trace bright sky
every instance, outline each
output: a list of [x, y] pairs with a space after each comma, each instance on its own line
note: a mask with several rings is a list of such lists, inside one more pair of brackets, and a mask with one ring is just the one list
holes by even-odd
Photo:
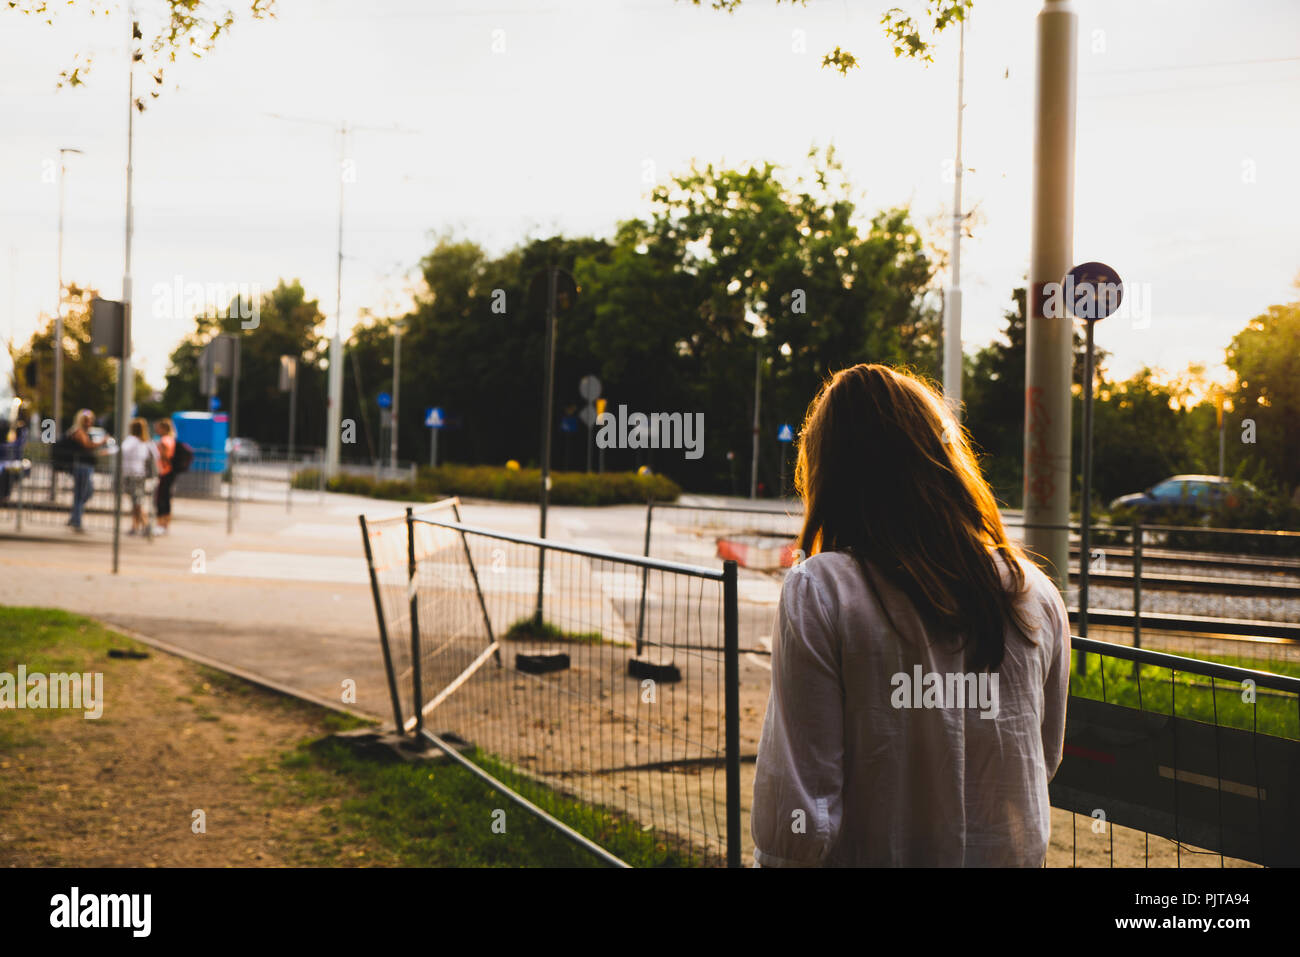
[[[477, 240], [493, 252], [554, 231], [611, 235], [617, 220], [647, 213], [647, 171], [661, 180], [696, 159], [733, 165], [766, 160], [798, 167], [812, 145], [834, 144], [866, 212], [908, 202], [920, 224], [950, 209], [952, 188], [943, 175], [954, 149], [957, 34], [944, 34], [932, 66], [894, 59], [878, 23], [884, 3], [812, 0], [804, 7], [750, 0], [734, 16], [669, 0], [278, 0], [276, 20], [241, 19], [212, 55], [171, 69], [163, 95], [137, 118], [135, 141], [136, 357], [153, 385], [162, 387], [167, 353], [192, 324], [188, 315], [148, 315], [155, 283], [254, 284], [268, 291], [280, 277], [299, 279], [332, 319], [334, 308], [341, 121], [368, 128], [350, 138], [342, 312], [345, 329], [365, 310], [387, 313], [408, 302], [417, 263], [441, 230]], [[1081, 3], [1075, 261], [1102, 259], [1117, 268], [1145, 312], [1102, 322], [1096, 338], [1121, 376], [1147, 363], [1174, 373], [1200, 361], [1215, 375], [1230, 337], [1271, 303], [1293, 300], [1300, 266], [1300, 190], [1297, 186], [1300, 5], [1291, 0], [1090, 0]], [[92, 18], [76, 7], [59, 10], [54, 26], [0, 8], [0, 333], [23, 341], [55, 303], [58, 188], [50, 174], [62, 146], [85, 150], [67, 159], [64, 281], [93, 285], [110, 298], [121, 294], [126, 146], [126, 29], [122, 13]], [[965, 204], [983, 219], [963, 248], [964, 346], [969, 351], [989, 342], [1028, 263], [1034, 27], [1039, 0], [978, 0], [966, 35]], [[95, 55], [87, 87], [55, 90], [56, 79], [79, 52]], [[856, 53], [863, 68], [846, 78], [820, 67], [820, 55], [838, 44]], [[143, 22], [157, 17], [158, 0], [138, 0]]]

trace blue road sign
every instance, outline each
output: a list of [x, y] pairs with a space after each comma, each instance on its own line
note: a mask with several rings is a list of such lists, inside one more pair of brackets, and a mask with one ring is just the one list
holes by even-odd
[[1096, 261], [1075, 265], [1065, 277], [1065, 305], [1078, 318], [1088, 321], [1104, 319], [1118, 309], [1123, 297], [1123, 283], [1117, 272], [1112, 267]]
[[210, 411], [215, 411], [221, 408], [221, 402], [219, 398], [213, 395], [210, 399]]
[[425, 413], [425, 426], [432, 429], [441, 429], [444, 425], [444, 417], [443, 410], [439, 407], [429, 407]]
[[560, 422], [560, 431], [563, 433], [573, 433], [577, 431], [578, 421], [576, 417], [572, 416], [563, 416]]
[[778, 433], [778, 441], [785, 443], [793, 442], [794, 434], [790, 425], [784, 424], [780, 426]]
[[390, 393], [386, 392], [382, 392], [378, 394], [377, 401], [379, 408], [384, 409], [389, 409], [392, 405], [392, 397]]

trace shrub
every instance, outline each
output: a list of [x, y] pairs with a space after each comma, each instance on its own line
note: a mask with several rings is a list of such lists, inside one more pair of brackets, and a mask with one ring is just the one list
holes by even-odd
[[[493, 466], [442, 465], [420, 468], [415, 482], [395, 480], [377, 481], [368, 476], [341, 474], [329, 480], [327, 487], [330, 491], [404, 501], [432, 501], [450, 496], [526, 502], [539, 502], [541, 475], [539, 469], [511, 469]], [[667, 502], [675, 501], [681, 493], [680, 487], [670, 479], [657, 475], [640, 476], [634, 473], [603, 473], [552, 472], [551, 504], [585, 506], [642, 503], [650, 499]], [[294, 487], [316, 489], [319, 478], [316, 470], [305, 470], [295, 474]]]

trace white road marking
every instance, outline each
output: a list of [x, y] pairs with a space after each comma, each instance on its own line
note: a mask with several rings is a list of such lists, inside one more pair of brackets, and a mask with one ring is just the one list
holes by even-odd
[[210, 558], [206, 562], [206, 574], [227, 577], [280, 580], [330, 582], [354, 584], [366, 584], [369, 578], [363, 557], [328, 556], [294, 553], [232, 550]]

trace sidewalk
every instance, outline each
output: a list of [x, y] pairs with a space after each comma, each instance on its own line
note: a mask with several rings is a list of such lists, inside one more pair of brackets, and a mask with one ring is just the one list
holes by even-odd
[[[391, 721], [391, 709], [357, 515], [389, 515], [402, 511], [405, 504], [327, 493], [320, 504], [307, 495], [287, 515], [283, 502], [241, 502], [233, 534], [226, 534], [226, 503], [217, 500], [177, 499], [171, 534], [151, 540], [122, 535], [119, 575], [111, 574], [112, 533], [95, 529], [76, 536], [61, 525], [28, 526], [16, 536], [9, 525], [0, 529], [0, 605], [55, 607], [85, 615], [270, 680], [321, 700], [342, 704], [344, 679], [357, 682], [354, 709]], [[632, 506], [596, 510], [552, 509], [547, 536], [560, 541], [638, 552], [644, 508]], [[464, 522], [506, 531], [537, 534], [536, 505], [472, 502], [461, 507]]]

